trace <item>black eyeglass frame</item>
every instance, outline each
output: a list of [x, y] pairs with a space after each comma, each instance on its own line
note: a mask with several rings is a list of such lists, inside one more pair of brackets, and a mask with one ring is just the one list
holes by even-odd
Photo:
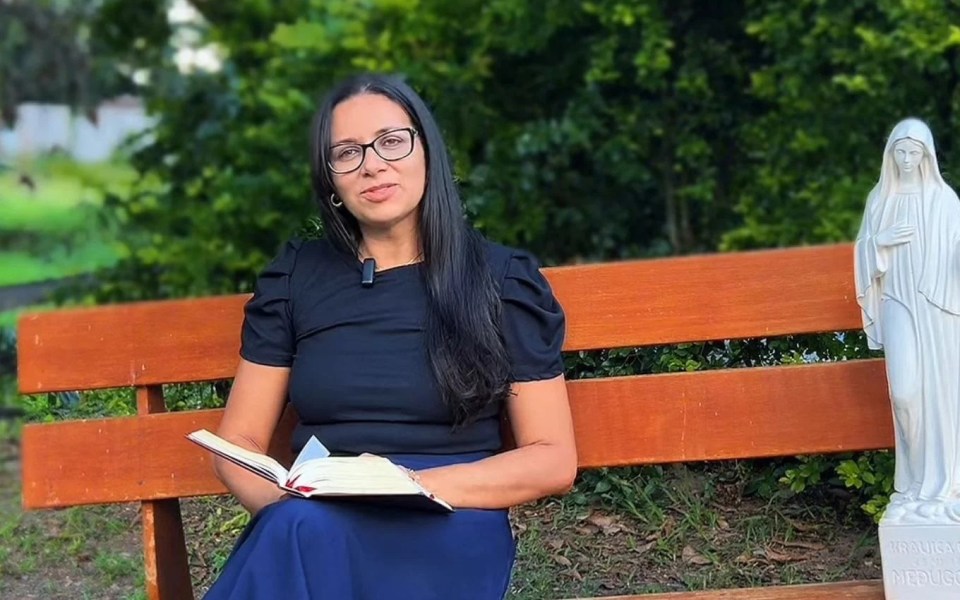
[[[401, 160], [408, 157], [414, 150], [419, 133], [417, 129], [412, 127], [402, 127], [386, 131], [379, 135], [370, 142], [365, 144], [350, 142], [346, 142], [329, 147], [331, 151], [337, 148], [345, 146], [359, 147], [361, 152], [361, 157], [359, 162], [356, 167], [345, 171], [337, 171], [329, 159], [327, 161], [327, 165], [332, 173], [340, 175], [351, 173], [361, 168], [366, 158], [366, 153], [368, 148], [372, 149], [382, 160], [389, 162], [393, 162]], [[377, 150], [376, 145], [379, 140], [385, 136], [396, 133], [401, 131], [406, 131], [410, 133], [411, 139], [410, 149], [408, 153], [402, 156], [394, 158], [386, 158]]]

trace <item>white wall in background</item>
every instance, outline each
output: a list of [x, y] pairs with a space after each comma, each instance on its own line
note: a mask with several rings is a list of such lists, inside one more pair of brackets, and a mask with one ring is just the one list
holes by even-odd
[[96, 121], [91, 121], [86, 115], [78, 113], [72, 114], [66, 105], [25, 103], [18, 106], [16, 125], [12, 128], [0, 123], [0, 158], [7, 159], [34, 155], [59, 150], [66, 153], [79, 162], [98, 162], [108, 159], [127, 137], [151, 127], [155, 121], [145, 113], [141, 100], [131, 97], [125, 97], [103, 103], [96, 109]]

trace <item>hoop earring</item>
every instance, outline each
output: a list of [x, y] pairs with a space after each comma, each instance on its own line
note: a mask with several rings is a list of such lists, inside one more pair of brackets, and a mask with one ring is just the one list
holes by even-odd
[[335, 192], [330, 195], [330, 204], [336, 208], [339, 208], [343, 206], [343, 204], [342, 200], [338, 202], [336, 198]]

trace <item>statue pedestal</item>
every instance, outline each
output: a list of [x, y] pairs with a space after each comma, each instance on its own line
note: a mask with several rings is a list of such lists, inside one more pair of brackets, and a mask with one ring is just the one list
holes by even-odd
[[885, 595], [886, 600], [943, 600], [960, 598], [960, 523], [894, 524], [884, 518], [879, 525], [879, 534]]

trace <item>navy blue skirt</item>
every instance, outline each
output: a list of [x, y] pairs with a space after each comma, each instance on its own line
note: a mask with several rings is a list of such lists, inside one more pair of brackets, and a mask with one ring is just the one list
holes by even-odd
[[[459, 509], [451, 514], [381, 507], [340, 500], [288, 499], [265, 507], [255, 516], [240, 537], [218, 580], [205, 596], [205, 600], [407, 600], [501, 600], [507, 592], [515, 554], [515, 545], [506, 510]], [[396, 455], [389, 458], [409, 468], [416, 469], [474, 461], [488, 454], [434, 455]]]

